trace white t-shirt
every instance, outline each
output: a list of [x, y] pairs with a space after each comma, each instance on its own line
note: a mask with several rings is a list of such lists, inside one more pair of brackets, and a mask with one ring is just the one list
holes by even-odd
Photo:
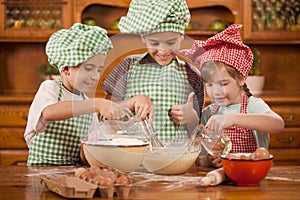
[[[60, 89], [58, 83], [54, 80], [47, 80], [42, 82], [38, 90], [30, 107], [28, 117], [27, 125], [25, 130], [24, 137], [28, 147], [29, 147], [34, 137], [37, 133], [43, 133], [46, 128], [47, 122], [41, 115], [44, 108], [54, 103], [58, 102], [58, 97]], [[61, 101], [68, 100], [72, 100], [74, 101], [79, 100], [83, 100], [88, 98], [85, 94], [77, 95], [71, 92], [64, 87], [62, 87], [62, 92]], [[90, 132], [94, 131], [98, 127], [92, 125], [95, 124], [94, 122], [98, 123], [97, 115], [96, 112], [93, 116], [93, 122], [90, 128]]]

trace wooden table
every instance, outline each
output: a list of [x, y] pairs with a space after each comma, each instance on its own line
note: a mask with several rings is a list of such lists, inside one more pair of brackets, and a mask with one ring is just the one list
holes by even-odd
[[[239, 199], [248, 200], [253, 199], [257, 200], [266, 199], [274, 199], [278, 200], [283, 199], [299, 199], [300, 195], [300, 166], [272, 166], [272, 167], [267, 177], [256, 187], [244, 187], [234, 186], [231, 182], [213, 187], [201, 187], [193, 185], [187, 185], [176, 188], [169, 188], [170, 185], [163, 185], [166, 183], [158, 183], [152, 182], [144, 186], [140, 185], [132, 188], [132, 191], [129, 196], [125, 198], [117, 197], [106, 199], [137, 199], [141, 200], [146, 199], [182, 199], [186, 200], [199, 199], [212, 200], [217, 199], [228, 199], [232, 200]], [[42, 187], [37, 176], [38, 174], [57, 173], [69, 173], [74, 171], [75, 167], [37, 167], [15, 166], [0, 166], [0, 199], [6, 200], [13, 199], [23, 200], [48, 199], [62, 199], [64, 198]], [[190, 172], [184, 175], [196, 177], [199, 176], [203, 176], [211, 169], [205, 168], [192, 167]], [[105, 199], [107, 198], [95, 197], [93, 199]]]

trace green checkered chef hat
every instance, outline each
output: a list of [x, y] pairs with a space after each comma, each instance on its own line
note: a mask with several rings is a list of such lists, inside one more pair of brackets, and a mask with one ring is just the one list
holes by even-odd
[[132, 0], [128, 11], [126, 16], [121, 17], [120, 21], [118, 26], [121, 32], [126, 33], [134, 33], [144, 35], [161, 32], [176, 32], [184, 34], [185, 27], [186, 27], [190, 20], [190, 13], [187, 5], [185, 0]]
[[110, 39], [108, 38], [106, 30], [97, 26], [90, 26], [78, 23], [76, 23], [69, 29], [62, 29], [52, 34], [48, 41], [46, 45], [46, 53], [48, 57], [48, 62], [52, 65], [58, 68], [61, 73], [62, 68], [66, 66], [76, 66], [84, 62], [88, 59], [98, 54], [105, 54], [112, 49], [112, 44]]

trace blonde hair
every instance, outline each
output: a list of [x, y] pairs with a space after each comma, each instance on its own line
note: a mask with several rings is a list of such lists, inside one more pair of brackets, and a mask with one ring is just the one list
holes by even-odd
[[[237, 82], [243, 80], [243, 75], [234, 68], [222, 62], [206, 62], [200, 67], [201, 77], [201, 78], [204, 83], [211, 82], [213, 81], [214, 77], [218, 72], [219, 74], [220, 69], [224, 68], [228, 72], [230, 76], [236, 80]], [[248, 87], [247, 86], [245, 82], [244, 85], [240, 88], [245, 91], [248, 97], [252, 96], [252, 95]]]

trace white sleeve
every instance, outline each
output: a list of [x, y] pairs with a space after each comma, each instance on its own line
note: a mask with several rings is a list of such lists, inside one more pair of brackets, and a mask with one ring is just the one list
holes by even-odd
[[270, 111], [271, 109], [266, 102], [264, 102], [261, 98], [251, 97], [250, 96], [248, 105], [247, 109], [247, 113], [265, 113]]
[[55, 81], [51, 80], [47, 80], [43, 82], [42, 82], [34, 98], [29, 110], [28, 117], [27, 125], [25, 130], [24, 137], [28, 147], [30, 146], [30, 144], [36, 133], [41, 133], [45, 130], [47, 122], [42, 118], [41, 114], [44, 108], [58, 101], [59, 87], [57, 83]]
[[[266, 113], [270, 111], [271, 109], [267, 103], [262, 100], [264, 99], [254, 97], [250, 97], [249, 100], [248, 106], [247, 113]], [[253, 133], [258, 147], [263, 147], [267, 149], [268, 149], [270, 141], [270, 137], [268, 133], [264, 133], [253, 130]]]

